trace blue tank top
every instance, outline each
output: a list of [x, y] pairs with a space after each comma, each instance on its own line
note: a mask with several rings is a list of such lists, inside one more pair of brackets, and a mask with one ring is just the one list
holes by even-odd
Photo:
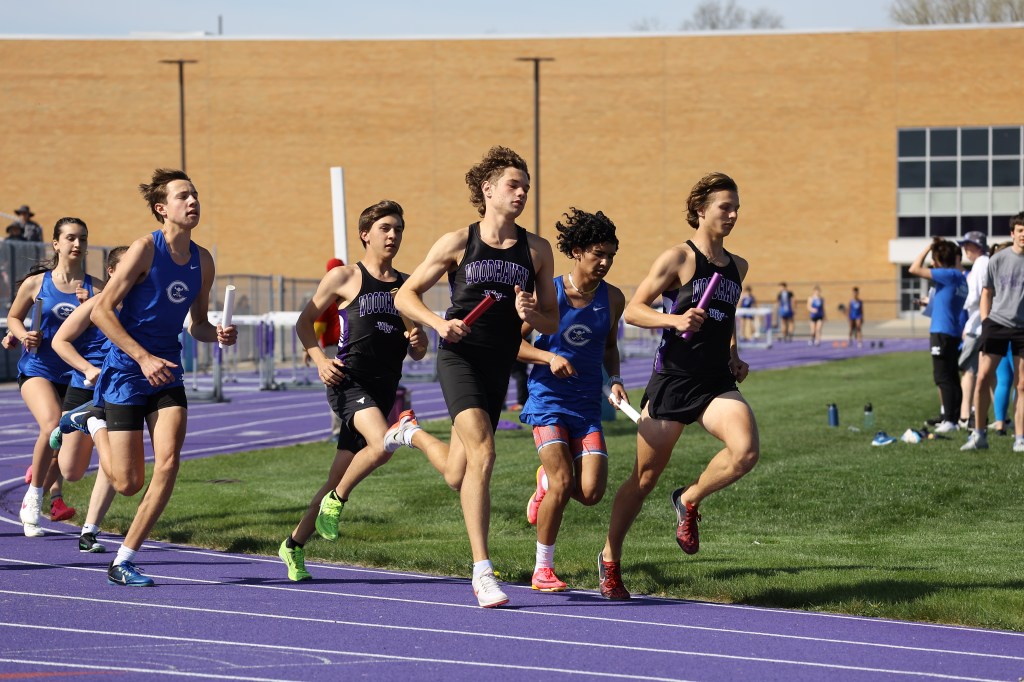
[[810, 301], [810, 320], [819, 320], [824, 318], [824, 301], [822, 297], [812, 297]]
[[[190, 257], [186, 265], [178, 265], [173, 260], [162, 231], [158, 230], [152, 233], [155, 246], [152, 264], [146, 277], [132, 287], [123, 300], [119, 318], [122, 327], [149, 353], [162, 357], [179, 355], [181, 348], [179, 338], [185, 318], [202, 285], [202, 273], [198, 246], [191, 241], [189, 247]], [[118, 348], [114, 353], [128, 357]]]
[[555, 377], [547, 365], [534, 365], [528, 381], [529, 396], [522, 413], [522, 421], [532, 424], [531, 418], [543, 417], [555, 413], [590, 419], [600, 419], [603, 376], [602, 369], [605, 345], [611, 326], [611, 315], [607, 283], [601, 281], [591, 303], [581, 308], [574, 308], [566, 295], [562, 275], [554, 278], [559, 308], [560, 320], [558, 333], [551, 335], [540, 334], [533, 345], [539, 349], [548, 351], [566, 358], [576, 370], [577, 376], [564, 379]]
[[[91, 364], [97, 367], [101, 367], [110, 349], [110, 345], [106, 337], [95, 324], [90, 324], [88, 328], [73, 341], [72, 345], [81, 356]], [[86, 388], [84, 384], [84, 374], [72, 368], [71, 379], [70, 383], [73, 388]]]
[[[64, 293], [58, 290], [52, 280], [52, 271], [45, 271], [37, 299], [42, 299], [42, 312], [40, 328], [43, 338], [37, 352], [33, 354], [23, 350], [18, 366], [20, 374], [30, 377], [42, 377], [59, 384], [68, 384], [71, 379], [71, 367], [52, 350], [52, 339], [63, 322], [78, 306], [79, 302], [75, 293]], [[85, 275], [82, 286], [93, 296], [92, 276]]]
[[849, 319], [854, 320], [861, 319], [863, 315], [863, 302], [858, 299], [851, 299], [849, 305]]

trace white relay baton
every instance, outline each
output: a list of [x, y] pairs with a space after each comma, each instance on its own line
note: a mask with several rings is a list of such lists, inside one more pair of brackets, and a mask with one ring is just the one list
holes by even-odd
[[612, 394], [609, 386], [605, 385], [603, 389], [605, 396], [611, 397], [617, 407], [622, 412], [635, 423], [639, 423], [640, 415], [629, 403], [617, 400]]
[[[221, 325], [222, 329], [231, 326], [236, 286], [232, 285], [227, 285], [225, 289], [224, 304]], [[223, 343], [218, 344], [222, 349], [226, 347]]]
[[[43, 307], [43, 299], [38, 297], [35, 301], [32, 317], [32, 331], [35, 332], [40, 331]], [[30, 354], [35, 355], [38, 353], [39, 345], [29, 350]]]

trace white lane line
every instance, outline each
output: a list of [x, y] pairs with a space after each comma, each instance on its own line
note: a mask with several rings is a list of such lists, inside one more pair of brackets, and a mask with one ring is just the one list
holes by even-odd
[[[506, 669], [642, 680], [679, 680], [674, 678], [619, 674], [590, 670], [585, 671], [549, 667], [503, 664], [435, 658], [413, 657], [362, 652], [316, 649], [258, 643], [133, 633], [102, 631], [63, 627], [65, 633], [74, 633], [152, 639], [266, 649], [349, 656], [362, 656], [392, 660], [478, 666]], [[802, 661], [685, 650], [656, 650], [637, 647], [630, 649], [640, 652], [649, 652], [747, 662], [762, 663], [859, 672], [973, 682], [1002, 682], [996, 679], [961, 676], [939, 673]], [[456, 632], [454, 634], [500, 639], [511, 639], [536, 643], [583, 645], [605, 648], [624, 648], [584, 643], [551, 642], [536, 638]], [[2, 627], [53, 630], [57, 624], [39, 625], [23, 623], [0, 623]], [[338, 622], [327, 619], [311, 619], [322, 624], [333, 624]], [[401, 628], [422, 632], [436, 632], [425, 628]], [[352, 623], [356, 625], [371, 626], [363, 623]]]
[[[89, 665], [70, 663], [64, 663], [39, 660], [0, 658], [0, 662], [13, 664], [47, 666], [61, 668], [81, 669], [102, 672], [126, 672], [144, 674], [166, 675], [184, 677], [194, 677], [208, 679], [233, 680], [255, 682], [284, 682], [282, 678], [276, 677], [269, 678], [263, 677], [248, 677], [229, 675], [177, 671], [161, 668], [143, 668], [120, 666], [96, 665]], [[25, 678], [36, 676], [31, 673], [24, 673]], [[13, 676], [22, 677], [15, 672]]]
[[[592, 616], [532, 610], [498, 610], [499, 613], [538, 617], [559, 618], [626, 625], [642, 626], [727, 634], [880, 649], [1019, 661], [1024, 661], [1024, 657], [1008, 655], [927, 647], [921, 647], [854, 640], [787, 634], [732, 628], [703, 626], [598, 616]], [[477, 610], [477, 606], [434, 601], [330, 591], [304, 587], [271, 585], [239, 585], [234, 582], [186, 578], [148, 573], [151, 577], [193, 583], [317, 594], [327, 596], [353, 598]], [[103, 568], [72, 567], [0, 557], [0, 561], [18, 564], [98, 572], [105, 572]], [[87, 598], [29, 593], [34, 596], [93, 601]], [[635, 647], [622, 647], [627, 649], [665, 653], [673, 653], [668, 651]], [[0, 589], [0, 593], [16, 595], [21, 592]], [[223, 612], [256, 616], [261, 614], [246, 612]], [[189, 607], [174, 607], [166, 606], [162, 608], [177, 608], [193, 610]], [[321, 619], [296, 618], [316, 622]], [[589, 646], [581, 642], [569, 642], [583, 646]], [[581, 589], [574, 592], [591, 593]], [[344, 622], [350, 625], [360, 625], [353, 622]], [[409, 628], [393, 626], [400, 630]], [[615, 648], [615, 645], [601, 645]], [[533, 642], [533, 638], [523, 638]]]
[[[595, 677], [637, 680], [650, 680], [656, 682], [678, 682], [680, 678], [669, 678], [550, 667], [507, 664], [439, 658], [415, 657], [363, 652], [356, 652], [247, 642], [120, 632], [71, 628], [63, 628], [62, 632], [131, 638], [150, 639], [180, 643], [185, 642], [266, 650], [321, 654], [331, 656], [361, 657], [393, 661], [456, 665]], [[0, 623], [0, 627], [25, 628], [52, 631], [55, 625], [44, 626], [27, 624]], [[244, 680], [265, 680], [278, 678], [258, 678], [224, 677], [194, 673], [180, 672], [176, 674]], [[133, 672], [151, 672], [155, 674], [173, 674], [162, 669], [138, 669]], [[117, 669], [104, 666], [75, 666], [94, 669]], [[996, 682], [971, 678], [945, 678], [952, 679], [971, 680], [975, 682]], [[0, 658], [0, 662], [19, 663], [29, 662]], [[57, 666], [74, 664], [42, 663]]]

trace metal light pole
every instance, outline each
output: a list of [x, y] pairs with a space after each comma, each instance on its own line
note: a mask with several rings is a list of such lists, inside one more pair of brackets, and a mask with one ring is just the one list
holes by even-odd
[[540, 63], [554, 61], [554, 58], [546, 57], [517, 57], [516, 61], [533, 62], [534, 68], [534, 160], [532, 186], [535, 215], [535, 233], [540, 236], [540, 211], [541, 207], [540, 182]]
[[178, 60], [160, 60], [160, 63], [173, 64], [178, 64], [179, 86], [180, 114], [180, 132], [181, 154], [181, 170], [186, 173], [186, 151], [185, 128], [184, 70], [184, 65], [197, 63], [197, 60], [176, 59]]

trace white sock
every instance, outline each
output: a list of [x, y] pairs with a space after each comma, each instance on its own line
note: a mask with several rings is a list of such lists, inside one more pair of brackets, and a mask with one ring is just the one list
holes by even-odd
[[553, 568], [553, 559], [555, 547], [554, 545], [544, 545], [538, 541], [536, 545], [536, 559], [535, 570], [542, 568]]
[[108, 428], [105, 419], [94, 417], [90, 417], [87, 421], [87, 428], [90, 435], [94, 437], [97, 431]]
[[88, 523], [82, 526], [81, 534], [91, 533], [95, 535], [99, 533], [100, 529], [98, 525]]
[[404, 444], [408, 447], [414, 447], [412, 442], [413, 436], [416, 432], [423, 429], [418, 425], [409, 425], [404, 429], [403, 438]]
[[127, 561], [133, 561], [137, 553], [137, 550], [133, 550], [122, 544], [119, 548], [116, 556], [113, 562], [113, 565], [119, 565]]
[[493, 565], [489, 559], [485, 559], [474, 563], [473, 568], [473, 578], [476, 578], [488, 571], [493, 572]]
[[541, 486], [543, 490], [547, 491], [549, 488], [549, 481], [546, 472], [541, 476]]
[[42, 500], [43, 494], [43, 488], [30, 485], [26, 493], [25, 499], [27, 500], [31, 499]]

